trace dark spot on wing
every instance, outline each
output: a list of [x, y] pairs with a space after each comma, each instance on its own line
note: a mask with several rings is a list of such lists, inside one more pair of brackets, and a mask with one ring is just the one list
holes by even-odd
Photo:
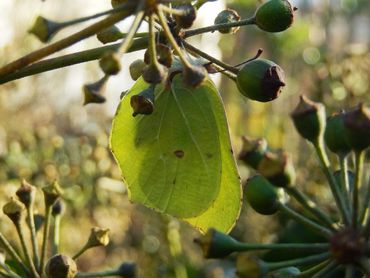
[[185, 153], [184, 152], [183, 150], [175, 150], [174, 153], [176, 157], [181, 158], [183, 157]]
[[210, 159], [214, 156], [210, 153], [206, 153], [206, 157], [209, 159]]

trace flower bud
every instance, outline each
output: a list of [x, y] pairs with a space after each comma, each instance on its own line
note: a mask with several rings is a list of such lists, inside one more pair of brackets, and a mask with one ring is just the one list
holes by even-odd
[[267, 179], [274, 185], [278, 187], [287, 187], [293, 184], [295, 181], [296, 176], [295, 171], [291, 157], [287, 152], [280, 150], [276, 152], [266, 152], [263, 156], [259, 164], [257, 169], [260, 173], [263, 176]]
[[225, 257], [238, 250], [236, 247], [238, 245], [237, 241], [228, 235], [220, 232], [214, 229], [209, 229], [206, 234], [199, 238], [194, 239], [195, 244], [199, 244], [202, 249], [204, 257], [207, 258], [221, 258]]
[[13, 198], [11, 198], [11, 200], [3, 206], [3, 213], [8, 216], [15, 225], [19, 225], [22, 220], [24, 216], [25, 205], [19, 201]]
[[136, 268], [136, 264], [134, 263], [122, 263], [118, 269], [118, 271], [117, 276], [125, 278], [134, 278], [137, 276], [136, 273], [137, 272]]
[[294, 18], [294, 12], [297, 8], [293, 8], [289, 1], [285, 0], [271, 0], [266, 2], [257, 9], [255, 16], [256, 25], [261, 29], [268, 32], [280, 32], [285, 30], [291, 26], [293, 22]]
[[118, 56], [115, 52], [111, 51], [107, 51], [99, 61], [99, 65], [103, 72], [107, 75], [114, 75], [118, 74], [121, 69], [120, 61]]
[[280, 66], [271, 61], [263, 59], [256, 59], [247, 63], [241, 68], [237, 74], [237, 83], [239, 91], [245, 96], [253, 100], [262, 102], [266, 102], [271, 101], [275, 99], [280, 95], [282, 86], [285, 86], [284, 77], [284, 73]]
[[20, 187], [16, 192], [16, 194], [18, 198], [25, 206], [27, 208], [31, 207], [33, 205], [35, 198], [36, 191], [36, 187], [30, 184], [25, 180], [23, 180]]
[[183, 15], [179, 15], [175, 14], [174, 17], [175, 20], [178, 27], [183, 28], [190, 28], [193, 24], [196, 18], [196, 9], [190, 4], [185, 4], [175, 7], [176, 9], [181, 11], [185, 13]]
[[245, 136], [242, 137], [243, 143], [242, 149], [241, 151], [238, 158], [246, 164], [254, 169], [257, 169], [258, 165], [266, 151], [267, 151], [267, 142], [265, 139], [261, 139], [253, 140]]
[[105, 29], [104, 29], [98, 33], [97, 34], [97, 38], [101, 43], [105, 44], [117, 41], [118, 40], [123, 38], [123, 34], [117, 26], [113, 25], [109, 27]]
[[306, 97], [302, 95], [300, 98], [300, 101], [295, 109], [291, 114], [291, 117], [296, 128], [299, 134], [304, 138], [314, 143], [322, 137], [325, 130], [326, 121], [326, 117], [325, 108], [323, 104], [314, 102], [310, 100]]
[[106, 101], [105, 97], [101, 95], [105, 88], [105, 86], [109, 77], [110, 76], [106, 75], [105, 76], [96, 82], [94, 83], [87, 84], [83, 86], [84, 98], [84, 105], [86, 105], [92, 103], [96, 103], [98, 104], [103, 103]]
[[67, 256], [61, 254], [57, 254], [48, 260], [47, 265], [46, 263], [45, 271], [48, 278], [73, 278], [76, 276], [77, 272], [77, 266], [74, 260], [71, 258]]
[[[235, 10], [231, 9], [228, 9], [221, 11], [217, 16], [214, 21], [214, 24], [223, 24], [236, 22], [240, 20], [240, 16], [239, 15]], [[240, 27], [238, 25], [237, 27], [233, 27], [223, 28], [218, 30], [219, 32], [225, 34], [229, 33], [233, 34], [237, 32], [238, 31]]]
[[183, 74], [183, 81], [185, 85], [189, 86], [194, 88], [200, 86], [206, 78], [207, 77], [207, 73], [204, 67], [192, 65], [193, 66], [188, 67], [184, 67]]
[[54, 182], [54, 183], [48, 186], [42, 188], [42, 189], [44, 196], [45, 207], [47, 207], [47, 208], [51, 206], [60, 198], [62, 194], [62, 190], [59, 185], [58, 182]]
[[237, 270], [236, 272], [238, 277], [245, 278], [259, 278], [266, 277], [267, 271], [268, 273], [268, 268], [267, 264], [263, 261], [255, 257], [251, 257], [250, 255], [241, 254], [237, 257], [237, 261], [236, 266]]
[[351, 149], [346, 140], [345, 130], [343, 120], [343, 113], [336, 113], [329, 117], [326, 122], [326, 126], [324, 135], [324, 139], [327, 146], [331, 151], [339, 155], [345, 155], [349, 153]]
[[57, 22], [51, 21], [41, 16], [38, 16], [35, 22], [31, 28], [28, 32], [36, 36], [40, 41], [45, 43], [52, 39], [53, 36], [62, 28], [62, 24]]
[[146, 65], [144, 61], [142, 59], [138, 59], [136, 60], [130, 64], [129, 69], [130, 75], [132, 79], [136, 81], [138, 79], [141, 77], [143, 70]]
[[107, 246], [109, 242], [109, 229], [104, 229], [97, 227], [95, 227], [91, 229], [91, 230], [89, 238], [85, 246], [86, 249], [94, 247], [103, 246]]
[[264, 215], [271, 215], [277, 212], [279, 208], [279, 199], [278, 195], [277, 190], [269, 181], [262, 176], [258, 175], [248, 179], [245, 184], [244, 194], [248, 202], [253, 209], [257, 212]]
[[[167, 46], [163, 44], [159, 43], [160, 44], [156, 44], [156, 58], [159, 63], [167, 67], [168, 68], [170, 68], [173, 62], [173, 57], [171, 49]], [[149, 49], [147, 49], [144, 55], [144, 61], [146, 64], [150, 64], [150, 53]]]
[[132, 96], [130, 100], [130, 104], [133, 109], [133, 115], [134, 117], [139, 114], [148, 115], [153, 113], [154, 109], [154, 98], [155, 100], [154, 91], [154, 87], [150, 86], [150, 87], [146, 89], [137, 95]]
[[351, 148], [355, 151], [362, 151], [370, 146], [370, 108], [366, 107], [364, 104], [360, 104], [358, 107], [344, 114], [343, 119], [347, 141]]

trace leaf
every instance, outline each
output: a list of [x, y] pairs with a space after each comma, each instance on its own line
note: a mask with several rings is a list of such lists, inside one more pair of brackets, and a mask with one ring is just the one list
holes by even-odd
[[240, 208], [240, 183], [234, 159], [232, 154], [226, 119], [221, 99], [212, 81], [206, 81], [202, 86], [191, 90], [183, 85], [180, 74], [172, 80], [171, 89], [157, 88], [155, 94], [155, 109], [152, 115], [132, 117], [132, 110], [130, 106], [130, 97], [146, 89], [149, 85], [141, 80], [137, 81], [134, 86], [122, 100], [114, 119], [111, 135], [111, 145], [112, 151], [121, 169], [123, 177], [128, 187], [130, 200], [141, 203], [158, 211], [170, 214], [183, 219], [203, 230], [208, 229], [211, 225], [224, 231], [229, 230], [233, 225], [238, 215]]
[[226, 117], [222, 100], [218, 92], [213, 83], [209, 82], [209, 89], [213, 91], [213, 93], [209, 95], [212, 97], [213, 110], [216, 118], [221, 145], [220, 143], [222, 166], [221, 185], [219, 194], [216, 200], [209, 209], [197, 217], [185, 219], [183, 219], [203, 232], [205, 232], [211, 227], [212, 227], [222, 232], [227, 233], [233, 228], [239, 216], [242, 203], [242, 193], [239, 175], [234, 157], [232, 152], [232, 148], [229, 135], [227, 119]]

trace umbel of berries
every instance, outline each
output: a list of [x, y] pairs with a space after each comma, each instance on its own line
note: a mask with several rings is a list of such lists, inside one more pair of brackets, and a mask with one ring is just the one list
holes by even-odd
[[280, 66], [271, 61], [264, 59], [256, 59], [246, 63], [238, 72], [237, 75], [237, 83], [239, 90], [242, 94], [250, 99], [262, 102], [267, 102], [271, 101], [275, 99], [280, 95], [282, 87], [285, 86], [284, 77], [284, 73]]
[[285, 30], [291, 26], [293, 22], [294, 18], [294, 12], [296, 9], [286, 0], [270, 0], [258, 8], [255, 15], [255, 22], [258, 27], [263, 30], [269, 32], [280, 32]]

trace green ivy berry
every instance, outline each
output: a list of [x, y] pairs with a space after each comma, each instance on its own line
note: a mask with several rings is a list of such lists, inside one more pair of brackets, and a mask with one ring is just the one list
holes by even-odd
[[325, 108], [323, 104], [314, 102], [310, 100], [305, 96], [301, 96], [300, 101], [297, 106], [291, 114], [291, 117], [298, 132], [302, 137], [312, 142], [313, 143], [317, 143], [324, 134], [326, 123], [326, 115]]
[[346, 139], [344, 123], [343, 122], [343, 113], [336, 113], [329, 117], [326, 122], [326, 126], [324, 135], [324, 139], [327, 146], [331, 151], [339, 155], [345, 155], [349, 153], [351, 149]]
[[[214, 21], [214, 24], [220, 24], [231, 23], [236, 22], [240, 20], [240, 16], [239, 15], [235, 10], [231, 9], [227, 9], [222, 11], [217, 15], [217, 16]], [[218, 30], [219, 32], [224, 34], [231, 33], [236, 33], [239, 29], [241, 27], [230, 27], [228, 28], [223, 28]]]
[[289, 1], [285, 0], [270, 0], [258, 8], [255, 15], [256, 25], [261, 29], [268, 32], [280, 32], [285, 30], [291, 26], [293, 22], [294, 18], [294, 13], [293, 13], [296, 8], [293, 8]]
[[130, 64], [129, 69], [130, 75], [132, 79], [136, 81], [142, 74], [143, 70], [146, 65], [144, 61], [141, 59], [137, 59]]
[[362, 104], [355, 109], [346, 113], [343, 117], [344, 124], [346, 137], [349, 144], [354, 151], [362, 151], [370, 146], [370, 108], [365, 106], [366, 105]]
[[237, 84], [240, 92], [245, 96], [253, 100], [262, 102], [266, 102], [271, 101], [277, 98], [281, 94], [281, 89], [285, 84], [283, 77], [284, 73], [280, 66], [271, 61], [263, 59], [256, 59], [247, 63], [241, 68], [237, 74]]
[[244, 193], [246, 198], [248, 202], [255, 211], [261, 214], [266, 215], [271, 215], [277, 212], [279, 208], [279, 199], [277, 189], [266, 179], [262, 175], [257, 175], [247, 180], [245, 187]]

